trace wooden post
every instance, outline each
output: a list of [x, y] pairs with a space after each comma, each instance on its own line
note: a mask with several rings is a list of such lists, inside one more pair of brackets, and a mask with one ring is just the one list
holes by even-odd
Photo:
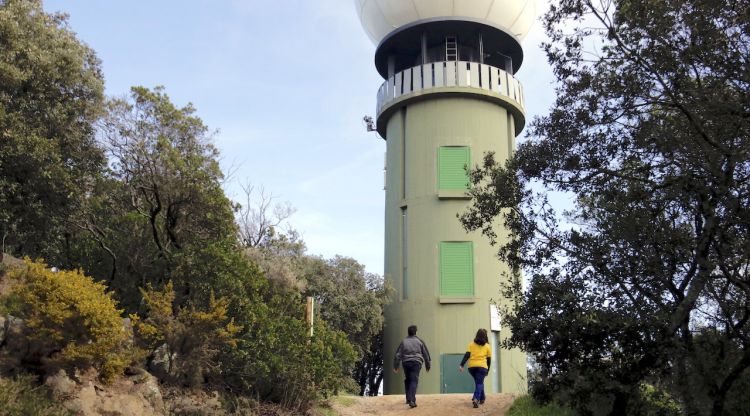
[[311, 338], [314, 334], [314, 297], [307, 297], [306, 310], [306, 319], [309, 329], [309, 335]]

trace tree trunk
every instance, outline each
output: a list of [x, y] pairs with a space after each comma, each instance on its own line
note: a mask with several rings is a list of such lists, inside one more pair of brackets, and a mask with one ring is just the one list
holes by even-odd
[[630, 398], [630, 392], [616, 392], [615, 395], [615, 399], [613, 405], [612, 411], [610, 413], [611, 416], [627, 416], [627, 409]]
[[711, 416], [722, 416], [724, 411], [724, 406], [727, 394], [735, 382], [740, 377], [742, 373], [750, 367], [750, 350], [745, 350], [742, 358], [727, 376], [724, 380], [713, 398], [713, 404], [711, 414]]
[[675, 358], [675, 368], [676, 372], [677, 388], [682, 400], [681, 400], [684, 405], [684, 411], [686, 416], [702, 416], [699, 407], [695, 400], [692, 387], [691, 377], [687, 369], [689, 357], [693, 355], [692, 335], [687, 323], [683, 323], [680, 336], [682, 339], [680, 342], [684, 348], [680, 350], [679, 356]]

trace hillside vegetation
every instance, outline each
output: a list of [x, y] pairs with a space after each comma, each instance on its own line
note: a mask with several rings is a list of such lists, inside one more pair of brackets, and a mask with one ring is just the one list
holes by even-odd
[[[378, 342], [387, 292], [379, 276], [368, 273], [356, 260], [342, 257], [327, 259], [307, 254], [305, 245], [293, 229], [281, 226], [293, 209], [276, 218], [269, 203], [254, 211], [258, 199], [269, 195], [248, 192], [245, 206], [230, 201], [221, 186], [227, 181], [219, 166], [219, 153], [212, 142], [213, 135], [192, 105], [176, 106], [162, 88], [133, 87], [128, 98], [106, 98], [100, 63], [94, 51], [77, 39], [63, 15], [45, 13], [40, 0], [0, 0], [0, 167], [0, 233], [4, 251], [16, 257], [31, 259], [0, 282], [3, 286], [14, 284], [0, 299], [0, 316], [14, 321], [14, 340], [23, 340], [23, 349], [0, 348], [4, 377], [29, 372], [39, 383], [61, 371], [76, 380], [94, 370], [102, 386], [147, 370], [156, 375], [162, 388], [189, 388], [194, 391], [217, 392], [228, 408], [258, 401], [280, 404], [291, 412], [306, 412], [319, 399], [336, 392], [376, 393], [383, 374]], [[306, 297], [316, 298], [318, 308], [312, 336], [304, 306]]]

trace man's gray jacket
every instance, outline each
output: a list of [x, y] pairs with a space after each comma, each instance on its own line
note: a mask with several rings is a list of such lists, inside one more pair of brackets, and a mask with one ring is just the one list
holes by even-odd
[[398, 369], [400, 363], [404, 362], [417, 361], [421, 364], [424, 364], [425, 368], [429, 371], [431, 363], [431, 359], [426, 344], [421, 339], [416, 336], [409, 336], [404, 338], [398, 347], [395, 355], [393, 368]]

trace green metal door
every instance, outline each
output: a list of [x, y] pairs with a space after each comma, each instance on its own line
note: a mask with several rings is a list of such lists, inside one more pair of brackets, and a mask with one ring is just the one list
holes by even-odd
[[461, 373], [458, 369], [464, 354], [441, 354], [441, 393], [470, 393], [474, 391], [474, 383], [473, 379], [466, 369]]

